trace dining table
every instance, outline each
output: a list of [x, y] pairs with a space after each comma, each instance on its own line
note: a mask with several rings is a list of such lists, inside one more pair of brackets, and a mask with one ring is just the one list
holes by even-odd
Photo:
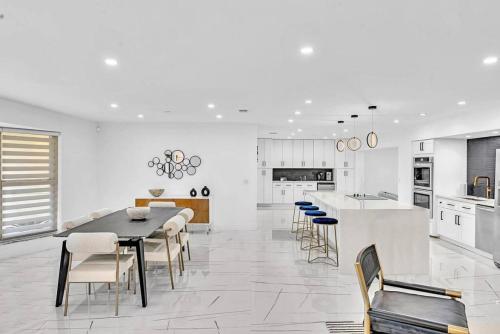
[[[84, 233], [111, 232], [116, 234], [119, 239], [119, 245], [125, 247], [134, 247], [136, 252], [136, 257], [142, 304], [143, 308], [147, 306], [147, 293], [144, 252], [144, 243], [143, 239], [150, 236], [171, 218], [175, 216], [184, 208], [178, 207], [151, 207], [151, 211], [148, 217], [143, 220], [132, 220], [127, 213], [127, 209], [119, 210], [81, 225], [53, 235], [55, 237], [65, 238], [74, 233]], [[56, 300], [56, 308], [62, 304], [68, 271], [70, 264], [70, 254], [66, 247], [66, 240], [62, 241]]]

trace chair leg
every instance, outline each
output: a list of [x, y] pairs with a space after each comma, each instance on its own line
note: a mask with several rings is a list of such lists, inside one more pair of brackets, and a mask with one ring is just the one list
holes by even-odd
[[304, 232], [306, 228], [307, 223], [306, 218], [307, 220], [306, 216], [304, 219], [304, 223], [302, 229], [301, 238], [301, 242], [300, 246], [301, 250], [303, 248]]
[[[179, 268], [180, 276], [184, 275], [183, 274], [182, 258], [183, 257], [178, 255]], [[180, 253], [182, 253], [181, 251]]]
[[189, 262], [191, 260], [190, 249], [189, 245], [189, 241], [187, 241], [187, 249]]
[[69, 286], [70, 284], [68, 278], [66, 284], [65, 301], [64, 312], [64, 316], [67, 316], [68, 305], [69, 291]]
[[119, 293], [120, 283], [118, 279], [116, 281], [115, 301], [115, 316], [118, 316], [118, 312], [119, 298]]
[[170, 257], [168, 257], [169, 267], [169, 271], [171, 283], [172, 289], [174, 289], [173, 273], [172, 272], [172, 263]]
[[335, 244], [336, 260], [337, 268], [339, 265], [339, 253], [338, 242], [337, 235], [336, 226], [334, 225]]
[[88, 295], [91, 295], [91, 283], [88, 283]]
[[293, 234], [294, 230], [295, 219], [296, 211], [296, 206], [294, 206], [293, 214], [292, 219], [292, 224], [291, 231]]

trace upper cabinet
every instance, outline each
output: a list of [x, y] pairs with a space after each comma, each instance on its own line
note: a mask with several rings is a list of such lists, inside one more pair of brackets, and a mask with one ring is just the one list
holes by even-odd
[[434, 140], [430, 139], [432, 140], [412, 141], [412, 146], [413, 154], [416, 155], [429, 155], [434, 153]]
[[313, 168], [333, 168], [335, 165], [335, 140], [314, 140], [314, 161]]
[[356, 153], [347, 148], [345, 148], [343, 152], [339, 152], [337, 151], [335, 155], [335, 167], [338, 168], [354, 168], [355, 166], [355, 155]]
[[257, 158], [258, 168], [268, 168], [272, 167], [272, 156], [273, 154], [272, 139], [267, 139], [260, 138], [258, 139], [257, 154]]
[[312, 168], [313, 166], [314, 149], [314, 145], [313, 140], [293, 140], [293, 168]]
[[272, 143], [273, 151], [272, 156], [273, 156], [272, 160], [273, 162], [272, 164], [274, 168], [289, 168], [293, 167], [293, 140], [273, 140]]

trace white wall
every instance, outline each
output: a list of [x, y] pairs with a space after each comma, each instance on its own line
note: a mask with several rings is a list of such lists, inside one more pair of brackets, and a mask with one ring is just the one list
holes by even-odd
[[380, 149], [366, 150], [358, 152], [360, 157], [356, 160], [362, 160], [361, 168], [357, 172], [361, 174], [359, 191], [370, 194], [376, 194], [380, 191], [385, 191], [393, 193], [398, 193], [398, 148], [382, 148]]
[[[257, 127], [252, 125], [218, 124], [120, 123], [103, 123], [99, 134], [98, 147], [99, 202], [101, 206], [116, 208], [133, 205], [134, 197], [151, 197], [147, 190], [155, 187], [166, 188], [165, 196], [189, 196], [190, 189], [194, 187], [200, 193], [202, 187], [206, 185], [211, 189], [212, 213], [212, 220], [216, 229], [254, 229], [256, 222], [256, 202], [257, 192], [256, 177], [257, 173], [256, 150]], [[186, 175], [180, 180], [170, 179], [166, 176], [157, 176], [154, 168], [148, 168], [147, 163], [155, 156], [161, 157], [165, 149], [180, 149], [188, 156], [199, 155], [203, 161], [195, 176]]]
[[0, 123], [4, 123], [25, 128], [34, 128], [45, 130], [61, 132], [59, 140], [59, 183], [60, 209], [59, 222], [77, 217], [88, 213], [98, 207], [96, 199], [97, 191], [96, 156], [97, 139], [95, 123], [41, 108], [5, 99], [0, 99]]

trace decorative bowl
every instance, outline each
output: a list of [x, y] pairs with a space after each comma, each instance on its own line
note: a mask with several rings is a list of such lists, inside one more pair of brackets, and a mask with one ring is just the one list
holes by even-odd
[[155, 188], [157, 189], [149, 189], [149, 193], [153, 196], [155, 197], [159, 197], [164, 193], [165, 189], [159, 188]]
[[149, 207], [128, 207], [126, 211], [128, 216], [132, 220], [144, 220], [148, 218], [151, 210]]

